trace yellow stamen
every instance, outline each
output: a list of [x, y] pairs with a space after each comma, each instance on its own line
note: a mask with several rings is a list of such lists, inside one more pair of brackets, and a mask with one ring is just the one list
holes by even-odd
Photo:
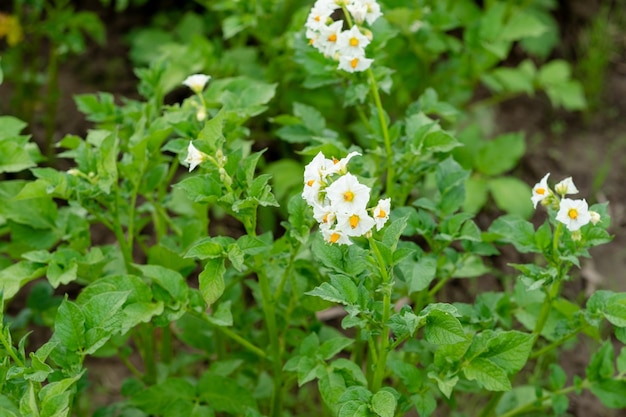
[[360, 219], [358, 215], [351, 215], [349, 219], [349, 223], [352, 229], [356, 228], [358, 226]]
[[335, 42], [337, 39], [337, 35], [334, 33], [328, 36], [328, 41], [333, 42]]
[[315, 21], [319, 22], [321, 19], [319, 15], [317, 16], [315, 16], [314, 19]]
[[315, 180], [309, 180], [307, 183], [308, 186], [313, 186], [313, 185], [315, 182]]
[[335, 164], [339, 163], [339, 160], [335, 158], [333, 158], [333, 164]]
[[350, 64], [352, 68], [356, 68], [359, 62], [359, 59], [357, 58], [355, 58], [350, 61]]
[[381, 218], [385, 218], [387, 214], [383, 209], [379, 209], [379, 213], [377, 217]]
[[331, 243], [335, 243], [339, 240], [340, 236], [339, 234], [335, 232], [330, 235], [329, 240]]
[[538, 194], [541, 195], [545, 194], [546, 190], [543, 188], [538, 188], [534, 191]]
[[313, 45], [315, 41], [314, 40], [312, 37], [310, 40], [309, 38], [309, 45]]
[[349, 42], [350, 46], [355, 47], [357, 47], [359, 44], [359, 40], [357, 38], [353, 37], [351, 37]]
[[352, 202], [354, 199], [354, 193], [350, 191], [346, 191], [343, 195], [345, 201], [348, 202]]
[[325, 213], [322, 219], [323, 224], [324, 223], [327, 223], [328, 221], [329, 213]]
[[572, 208], [568, 210], [568, 218], [569, 216], [572, 220], [576, 220], [578, 216], [578, 211], [574, 208]]

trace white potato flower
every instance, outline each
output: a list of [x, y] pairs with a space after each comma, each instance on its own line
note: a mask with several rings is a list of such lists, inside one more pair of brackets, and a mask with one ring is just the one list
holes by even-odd
[[341, 231], [348, 236], [361, 236], [370, 231], [375, 224], [375, 220], [367, 214], [367, 212], [364, 207], [363, 209], [350, 213], [337, 213], [337, 222], [336, 229]]
[[373, 59], [366, 58], [364, 54], [356, 54], [351, 54], [340, 55], [339, 62], [338, 68], [351, 73], [365, 71], [372, 65]]
[[336, 212], [351, 213], [364, 209], [366, 207], [370, 197], [370, 188], [360, 183], [356, 177], [350, 173], [346, 173], [326, 188], [326, 196], [329, 200], [331, 205]]
[[547, 173], [541, 180], [541, 181], [533, 186], [531, 200], [535, 208], [539, 202], [543, 200], [549, 196], [550, 192], [549, 188], [547, 184], [547, 180], [550, 174], [551, 173]]
[[183, 82], [183, 84], [190, 88], [193, 91], [198, 94], [202, 92], [206, 85], [210, 80], [211, 76], [203, 74], [194, 74], [187, 77]]
[[203, 162], [208, 159], [208, 155], [196, 149], [190, 140], [188, 147], [187, 157], [186, 157], [185, 161], [189, 166], [189, 172], [190, 172]]
[[375, 222], [377, 230], [380, 230], [389, 219], [390, 207], [390, 198], [385, 199], [380, 199], [376, 205], [373, 210], [373, 218]]
[[341, 230], [335, 228], [335, 229], [329, 227], [325, 227], [321, 225], [320, 227], [324, 240], [329, 243], [348, 245], [352, 245], [353, 243], [345, 233]]
[[351, 29], [340, 32], [337, 42], [337, 47], [340, 55], [364, 55], [364, 49], [371, 41], [362, 33], [356, 24]]
[[591, 221], [591, 215], [588, 209], [588, 205], [585, 199], [579, 200], [574, 200], [567, 198], [563, 198], [560, 202], [559, 210], [556, 217], [557, 220], [566, 225], [567, 229], [573, 232], [578, 230], [583, 226], [587, 224]]
[[564, 196], [567, 194], [575, 194], [579, 192], [579, 191], [576, 187], [573, 182], [572, 177], [568, 177], [563, 180], [557, 184], [555, 186], [555, 190], [559, 195]]

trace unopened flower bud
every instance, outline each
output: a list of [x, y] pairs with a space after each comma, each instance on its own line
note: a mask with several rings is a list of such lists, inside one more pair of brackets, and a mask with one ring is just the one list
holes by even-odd
[[203, 121], [205, 120], [207, 116], [206, 111], [204, 107], [200, 107], [197, 112], [196, 115], [197, 120], [199, 121]]
[[576, 230], [571, 232], [571, 237], [573, 241], [579, 241], [582, 239], [582, 235], [580, 230]]
[[70, 169], [67, 172], [69, 175], [76, 176], [80, 175], [81, 173], [78, 169], [74, 168]]
[[601, 217], [599, 213], [590, 210], [589, 212], [590, 218], [590, 222], [594, 225], [601, 221]]

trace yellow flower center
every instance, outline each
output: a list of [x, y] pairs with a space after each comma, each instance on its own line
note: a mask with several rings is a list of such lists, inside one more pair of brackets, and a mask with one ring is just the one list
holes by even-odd
[[314, 20], [318, 22], [321, 20], [320, 16], [318, 15], [314, 17]]
[[379, 209], [379, 213], [377, 217], [381, 218], [385, 218], [387, 213], [382, 209]]
[[348, 202], [352, 202], [354, 199], [354, 193], [350, 191], [346, 191], [343, 195], [344, 199], [344, 201]]
[[541, 195], [545, 194], [546, 190], [543, 188], [537, 188], [536, 191], [537, 194]]
[[315, 180], [309, 180], [307, 183], [308, 186], [313, 186], [313, 185], [315, 182]]
[[329, 239], [331, 243], [335, 243], [339, 240], [340, 236], [338, 233], [335, 232], [330, 235]]
[[573, 220], [576, 220], [578, 216], [578, 211], [574, 208], [572, 208], [568, 210], [568, 217]]
[[359, 40], [355, 37], [351, 37], [349, 41], [350, 46], [355, 47], [357, 47], [359, 44]]
[[350, 65], [352, 68], [356, 68], [359, 62], [359, 59], [357, 58], [355, 58], [350, 61]]
[[356, 228], [358, 226], [360, 219], [358, 215], [351, 215], [349, 219], [349, 223], [352, 229]]
[[329, 213], [325, 213], [322, 219], [323, 224], [324, 223], [327, 223], [328, 221], [328, 219]]
[[333, 42], [335, 42], [337, 39], [337, 35], [334, 33], [328, 36], [328, 41]]
[[335, 158], [332, 159], [333, 163], [333, 164], [337, 165], [335, 164], [339, 163], [339, 160]]

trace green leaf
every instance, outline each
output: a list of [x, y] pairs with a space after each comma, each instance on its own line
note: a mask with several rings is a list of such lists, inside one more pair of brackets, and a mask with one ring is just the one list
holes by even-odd
[[504, 242], [513, 244], [517, 250], [523, 253], [535, 252], [539, 254], [540, 250], [536, 245], [535, 240], [535, 232], [533, 224], [515, 215], [505, 215], [495, 220], [489, 228], [489, 232], [494, 234], [495, 240], [500, 240]]
[[488, 349], [485, 353], [480, 355], [481, 358], [486, 358], [510, 374], [516, 373], [525, 365], [533, 345], [534, 339], [531, 334], [524, 333], [517, 331], [507, 331], [496, 334], [488, 343]]
[[225, 255], [225, 245], [231, 243], [230, 239], [207, 237], [193, 244], [187, 251], [184, 256], [186, 258], [210, 259], [222, 257]]
[[434, 309], [428, 313], [424, 332], [424, 336], [427, 341], [431, 343], [440, 345], [455, 344], [466, 340], [465, 332], [459, 320], [448, 312], [436, 309]]
[[520, 39], [537, 37], [543, 34], [548, 28], [543, 22], [532, 14], [519, 9], [518, 9], [511, 13], [511, 18], [504, 27], [501, 33], [501, 39], [508, 41], [515, 41]]
[[27, 123], [20, 120], [12, 116], [0, 116], [0, 141], [7, 137], [18, 136], [23, 129], [27, 126]]
[[422, 255], [419, 260], [416, 261], [413, 256], [408, 256], [401, 260], [396, 267], [396, 269], [400, 275], [408, 285], [410, 294], [421, 291], [429, 287], [430, 284], [436, 276], [437, 264], [437, 258], [433, 255]]
[[626, 392], [626, 381], [622, 380], [602, 380], [604, 381], [597, 382], [591, 385], [591, 390], [605, 406], [614, 409], [621, 409], [626, 408], [626, 395], [623, 394]]
[[184, 278], [179, 272], [157, 265], [135, 265], [146, 277], [150, 278], [162, 288], [166, 290], [171, 295], [173, 299], [182, 302], [187, 301], [187, 291], [188, 287]]
[[331, 283], [325, 282], [311, 291], [304, 293], [307, 295], [316, 296], [328, 301], [348, 305], [355, 304], [358, 298], [358, 289], [350, 277], [343, 275], [331, 275]]
[[395, 415], [395, 411], [397, 404], [395, 396], [388, 391], [382, 390], [374, 394], [371, 399], [371, 403], [372, 411], [381, 417], [392, 417]]
[[68, 350], [75, 351], [82, 349], [85, 345], [85, 318], [81, 308], [76, 304], [66, 299], [64, 299], [58, 309], [54, 324], [55, 336]]
[[530, 218], [534, 210], [530, 200], [531, 190], [527, 184], [519, 179], [514, 177], [501, 177], [488, 180], [488, 185], [497, 206], [501, 209], [510, 214], [518, 215], [523, 218]]
[[515, 167], [525, 151], [525, 142], [523, 133], [518, 132], [501, 135], [494, 139], [485, 143], [476, 155], [475, 164], [477, 170], [486, 175], [494, 176], [502, 174], [510, 170]]
[[411, 400], [417, 411], [420, 417], [428, 417], [433, 414], [437, 407], [437, 403], [434, 396], [432, 392], [428, 391], [423, 393], [419, 393], [411, 396]]
[[480, 386], [490, 391], [507, 391], [511, 390], [511, 385], [507, 375], [506, 371], [487, 359], [480, 358], [476, 358], [464, 367], [463, 366], [463, 371], [467, 379], [474, 380], [479, 383]]
[[203, 298], [209, 307], [223, 294], [225, 287], [224, 279], [225, 267], [223, 258], [213, 258], [208, 261], [199, 276], [199, 288]]
[[485, 205], [488, 199], [488, 180], [481, 176], [472, 176], [467, 179], [465, 186], [466, 190], [465, 196], [465, 200], [463, 204], [463, 211], [474, 214], [479, 212], [481, 208]]
[[243, 416], [248, 408], [257, 409], [256, 402], [252, 395], [251, 391], [238, 384], [235, 380], [207, 372], [202, 375], [198, 382], [197, 389], [200, 399], [207, 402], [216, 411], [225, 412]]
[[37, 165], [32, 159], [31, 156], [25, 147], [14, 141], [7, 140], [5, 141], [0, 141], [0, 173], [7, 172], [18, 172]]
[[130, 399], [130, 403], [146, 413], [154, 415], [163, 415], [163, 410], [167, 409], [169, 405], [178, 401], [183, 400], [191, 402], [195, 399], [195, 388], [192, 383], [182, 378], [170, 377], [161, 382], [161, 383], [151, 386], [144, 390], [134, 394]]
[[339, 410], [338, 417], [369, 417], [369, 405], [363, 403], [359, 401], [348, 401], [341, 404]]
[[323, 342], [318, 351], [318, 355], [323, 359], [327, 361], [339, 353], [344, 349], [354, 343], [355, 340], [341, 336], [338, 336]]
[[618, 327], [626, 327], [626, 293], [618, 293], [608, 298], [605, 305], [604, 310], [604, 316], [609, 322]]
[[614, 361], [614, 351], [613, 346], [610, 341], [606, 341], [592, 356], [591, 360], [586, 370], [587, 378], [589, 381], [593, 382], [606, 380], [611, 378], [615, 372]]
[[549, 365], [549, 388], [555, 391], [560, 389], [564, 387], [567, 381], [567, 376], [565, 372], [561, 366], [555, 363]]

